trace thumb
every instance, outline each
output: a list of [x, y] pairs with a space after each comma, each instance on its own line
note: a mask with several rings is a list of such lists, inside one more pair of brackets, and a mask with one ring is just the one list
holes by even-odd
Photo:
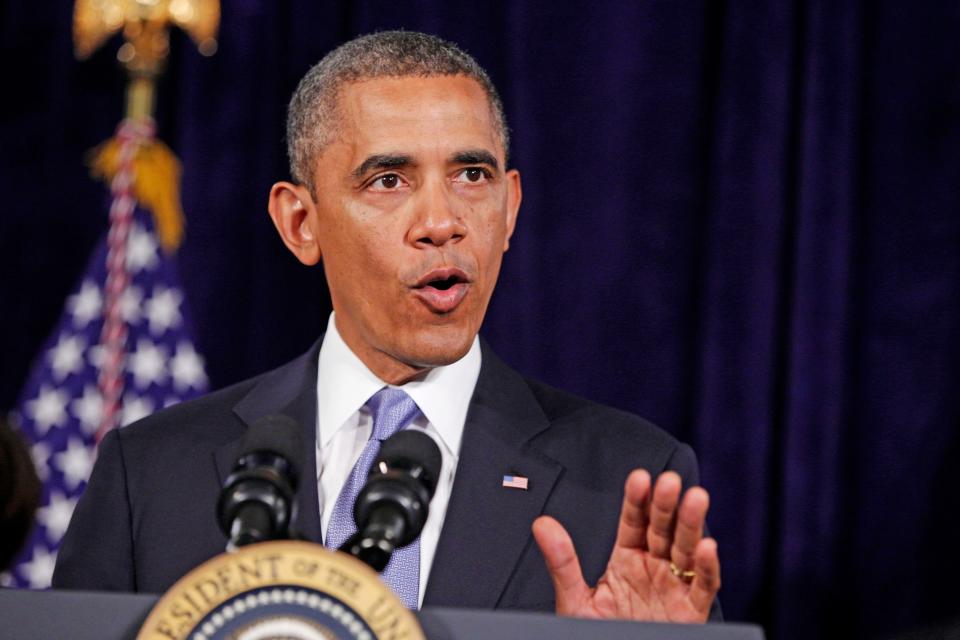
[[583, 578], [581, 567], [571, 538], [562, 525], [552, 517], [542, 516], [534, 521], [532, 529], [534, 537], [544, 557], [547, 568], [554, 586], [556, 598], [556, 613], [560, 615], [574, 615], [590, 595], [590, 590]]

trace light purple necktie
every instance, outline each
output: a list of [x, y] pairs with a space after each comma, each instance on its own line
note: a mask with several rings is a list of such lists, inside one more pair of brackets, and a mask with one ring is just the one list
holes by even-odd
[[[368, 476], [369, 471], [383, 441], [408, 425], [420, 412], [415, 402], [401, 389], [385, 387], [372, 396], [366, 403], [373, 417], [373, 428], [370, 438], [345, 483], [334, 506], [324, 542], [328, 548], [337, 549], [357, 530], [353, 514], [354, 503]], [[382, 580], [395, 592], [406, 607], [413, 610], [418, 609], [420, 549], [419, 537], [407, 546], [394, 551], [388, 564], [381, 574]]]

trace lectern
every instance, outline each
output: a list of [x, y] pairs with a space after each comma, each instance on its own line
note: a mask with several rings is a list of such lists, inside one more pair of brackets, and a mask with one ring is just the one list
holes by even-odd
[[[765, 640], [760, 627], [738, 624], [676, 625], [571, 619], [534, 613], [427, 608], [417, 614], [428, 640], [458, 640], [492, 638], [497, 640], [580, 639], [603, 640]], [[66, 639], [79, 640], [132, 640], [159, 597], [150, 595], [89, 592], [9, 590], [0, 590], [0, 636], [12, 640]]]

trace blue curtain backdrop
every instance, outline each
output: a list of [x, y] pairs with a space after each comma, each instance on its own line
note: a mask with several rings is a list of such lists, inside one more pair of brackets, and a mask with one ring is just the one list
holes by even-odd
[[[323, 328], [330, 307], [321, 270], [304, 269], [282, 248], [265, 212], [270, 183], [287, 176], [283, 140], [285, 102], [305, 70], [333, 47], [356, 34], [388, 28], [420, 29], [453, 40], [478, 57], [502, 91], [514, 137], [513, 164], [522, 171], [525, 197], [520, 223], [483, 331], [495, 348], [521, 371], [577, 393], [642, 414], [695, 445], [713, 501], [711, 520], [723, 560], [723, 601], [728, 618], [761, 622], [773, 637], [877, 637], [960, 614], [960, 559], [955, 541], [960, 521], [960, 399], [960, 6], [955, 2], [597, 2], [443, 1], [351, 2], [226, 0], [218, 55], [203, 60], [183, 34], [174, 37], [170, 65], [159, 94], [159, 131], [185, 162], [184, 200], [189, 226], [179, 263], [213, 384], [222, 386], [280, 363], [305, 349]], [[4, 200], [0, 229], [0, 406], [10, 408], [33, 358], [107, 222], [105, 190], [87, 178], [82, 154], [111, 133], [122, 112], [123, 82], [115, 63], [116, 40], [86, 63], [73, 61], [70, 40], [71, 2], [8, 2], [0, 10], [0, 177]]]

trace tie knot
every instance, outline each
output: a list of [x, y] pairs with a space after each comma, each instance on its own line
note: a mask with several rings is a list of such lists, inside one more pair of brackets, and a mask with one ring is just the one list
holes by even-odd
[[385, 440], [409, 424], [420, 412], [416, 404], [405, 391], [395, 388], [385, 387], [372, 396], [365, 405], [370, 409], [373, 419], [373, 430], [370, 438], [380, 441]]

